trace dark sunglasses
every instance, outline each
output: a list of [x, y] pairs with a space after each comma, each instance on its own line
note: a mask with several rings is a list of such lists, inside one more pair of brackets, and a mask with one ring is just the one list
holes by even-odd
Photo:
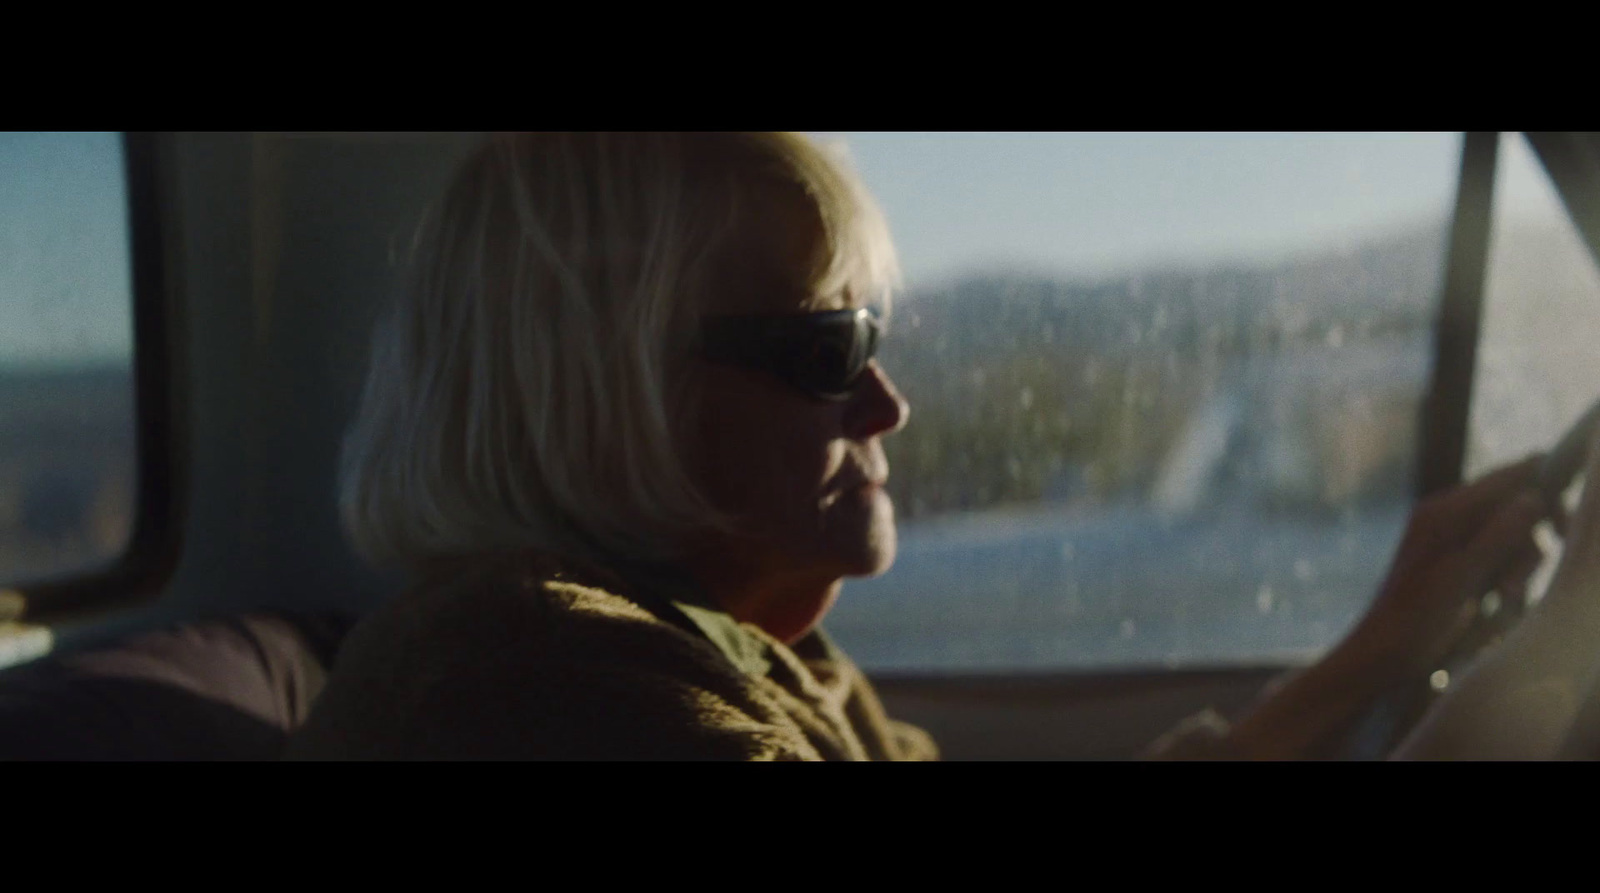
[[850, 397], [874, 354], [882, 332], [878, 317], [870, 310], [865, 308], [793, 315], [760, 315], [712, 317], [702, 324], [702, 352], [706, 360], [767, 372], [815, 398], [837, 401]]

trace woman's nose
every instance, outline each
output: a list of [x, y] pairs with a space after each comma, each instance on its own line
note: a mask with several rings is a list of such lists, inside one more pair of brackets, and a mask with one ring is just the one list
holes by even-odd
[[889, 375], [873, 360], [862, 374], [862, 379], [846, 408], [844, 422], [847, 436], [860, 439], [892, 433], [904, 427], [909, 415], [909, 405], [888, 376]]

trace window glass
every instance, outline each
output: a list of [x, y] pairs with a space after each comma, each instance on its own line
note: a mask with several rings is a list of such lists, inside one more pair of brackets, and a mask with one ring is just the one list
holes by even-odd
[[1459, 134], [850, 134], [818, 134], [843, 146], [884, 208], [901, 250], [907, 281], [880, 357], [912, 405], [909, 427], [886, 441], [900, 528], [900, 559], [885, 577], [849, 583], [827, 626], [864, 665], [880, 670], [985, 670], [1169, 667], [1309, 660], [1339, 637], [1367, 605], [1398, 539], [1409, 505], [1418, 406], [1432, 364], [1432, 332], [1460, 154]]
[[[1471, 475], [1551, 447], [1600, 393], [1600, 270], [1528, 143], [1519, 133], [1501, 136], [1485, 290], [1483, 316], [1469, 426], [1467, 465]], [[1559, 542], [1547, 527], [1539, 533], [1550, 559], [1536, 579], [1535, 594], [1542, 588], [1559, 553]]]
[[126, 189], [121, 140], [114, 133], [32, 133], [0, 132], [0, 583], [34, 580], [79, 572], [117, 557], [128, 543], [134, 506], [135, 464], [132, 375], [132, 295]]

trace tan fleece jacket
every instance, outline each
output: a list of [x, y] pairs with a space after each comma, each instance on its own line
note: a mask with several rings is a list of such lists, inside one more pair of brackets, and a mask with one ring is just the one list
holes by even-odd
[[690, 759], [805, 760], [934, 759], [938, 753], [926, 732], [888, 719], [866, 678], [818, 632], [790, 647], [715, 610], [641, 591], [606, 573], [562, 571], [543, 559], [488, 560], [418, 587], [360, 624], [346, 640], [323, 694], [288, 749], [290, 759]]

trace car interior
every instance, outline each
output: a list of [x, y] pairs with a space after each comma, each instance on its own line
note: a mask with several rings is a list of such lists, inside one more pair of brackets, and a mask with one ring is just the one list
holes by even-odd
[[[910, 425], [886, 443], [903, 542], [897, 565], [882, 578], [850, 582], [826, 627], [872, 678], [890, 714], [928, 729], [948, 760], [1126, 760], [1200, 709], [1237, 715], [1274, 679], [1311, 661], [1340, 637], [1372, 598], [1415, 500], [1556, 442], [1600, 393], [1600, 149], [1594, 134], [1473, 132], [1436, 134], [814, 134], [847, 154], [884, 208], [907, 274], [879, 358], [913, 405]], [[0, 135], [0, 572], [0, 757], [15, 759], [273, 760], [312, 706], [348, 629], [405, 583], [364, 566], [342, 536], [333, 493], [341, 439], [363, 383], [370, 332], [395, 284], [412, 228], [480, 133], [128, 133]], [[1381, 759], [1471, 653], [1409, 682], [1323, 750], [1328, 759]]]

